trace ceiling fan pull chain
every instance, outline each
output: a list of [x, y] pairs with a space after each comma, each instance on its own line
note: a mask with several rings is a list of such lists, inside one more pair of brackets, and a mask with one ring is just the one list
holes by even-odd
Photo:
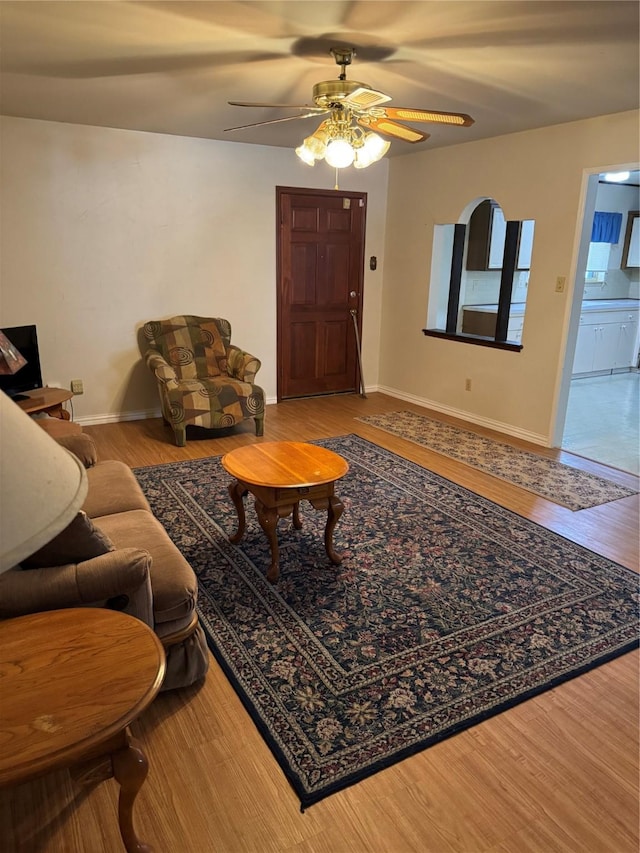
[[338, 176], [339, 172], [338, 168], [335, 168], [335, 183], [334, 190], [339, 190], [338, 180]]

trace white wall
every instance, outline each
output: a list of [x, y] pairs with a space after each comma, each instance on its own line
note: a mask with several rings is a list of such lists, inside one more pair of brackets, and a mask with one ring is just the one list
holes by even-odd
[[[401, 397], [545, 444], [551, 443], [569, 330], [587, 173], [638, 162], [640, 115], [634, 111], [412, 154], [390, 160], [380, 371], [380, 385]], [[535, 219], [536, 226], [523, 335], [523, 350], [519, 353], [423, 336], [422, 330], [426, 323], [434, 226], [461, 221], [463, 210], [473, 199], [490, 196], [500, 204], [507, 219]], [[556, 277], [567, 276], [566, 292], [556, 293]], [[471, 391], [465, 391], [465, 379], [472, 379]]]
[[[136, 334], [145, 320], [186, 313], [228, 317], [233, 327], [233, 341], [261, 358], [263, 366], [257, 378], [270, 402], [276, 398], [276, 266], [275, 189], [276, 185], [333, 189], [335, 175], [324, 163], [309, 169], [288, 149], [3, 117], [0, 122], [0, 327], [36, 323], [45, 383], [69, 388], [71, 379], [83, 379], [85, 395], [73, 398], [75, 417], [85, 422], [142, 416], [159, 411], [155, 383], [141, 361]], [[388, 167], [387, 159], [363, 171], [345, 170], [340, 182], [343, 189], [368, 192], [366, 256], [378, 256], [378, 270], [365, 269], [363, 324], [363, 373], [369, 385], [377, 384], [382, 284], [384, 272], [384, 229]]]

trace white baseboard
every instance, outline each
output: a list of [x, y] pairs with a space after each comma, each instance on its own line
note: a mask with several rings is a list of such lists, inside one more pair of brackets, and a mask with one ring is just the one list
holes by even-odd
[[[395, 398], [471, 423], [545, 447], [550, 447], [549, 439], [545, 436], [517, 428], [499, 421], [474, 415], [466, 411], [443, 405], [437, 402], [406, 393], [383, 385], [365, 386], [365, 393], [382, 393]], [[112, 413], [75, 418], [75, 422], [83, 426], [95, 425], [148, 419], [162, 417], [160, 408], [128, 412]], [[277, 397], [266, 399], [266, 405], [277, 404]]]
[[125, 412], [101, 414], [74, 418], [74, 421], [82, 426], [105, 424], [148, 419], [161, 417], [161, 410], [158, 408], [138, 411], [134, 412]]
[[517, 428], [512, 425], [480, 416], [433, 401], [380, 385], [375, 389], [379, 392], [447, 415], [489, 429], [535, 444], [547, 447], [551, 446], [549, 438], [544, 435]]
[[[112, 413], [94, 415], [74, 418], [75, 422], [82, 426], [96, 425], [103, 424], [158, 418], [162, 416], [162, 412], [159, 407], [156, 409], [150, 409], [135, 411]], [[266, 405], [277, 403], [277, 397], [265, 399]]]

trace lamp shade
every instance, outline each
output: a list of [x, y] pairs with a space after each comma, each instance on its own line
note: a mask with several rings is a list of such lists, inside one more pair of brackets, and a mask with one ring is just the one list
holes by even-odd
[[42, 429], [5, 394], [0, 391], [0, 573], [8, 570], [47, 543], [70, 523], [84, 502], [87, 491], [87, 479], [84, 467], [78, 458], [63, 448]]

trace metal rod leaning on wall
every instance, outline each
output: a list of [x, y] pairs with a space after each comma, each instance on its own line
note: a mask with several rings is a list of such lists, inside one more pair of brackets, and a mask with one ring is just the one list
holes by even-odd
[[356, 319], [357, 315], [357, 309], [350, 309], [350, 313], [352, 317], [356, 341], [359, 370], [360, 383], [361, 391], [360, 396], [366, 399], [365, 386], [362, 367], [360, 338]]

